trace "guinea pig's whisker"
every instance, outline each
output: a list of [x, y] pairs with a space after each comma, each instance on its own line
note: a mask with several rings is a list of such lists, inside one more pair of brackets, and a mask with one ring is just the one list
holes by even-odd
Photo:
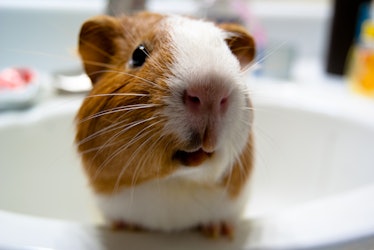
[[128, 120], [126, 119], [124, 119], [120, 121], [112, 124], [111, 125], [104, 128], [95, 132], [76, 143], [77, 145], [78, 146], [79, 146], [97, 137], [113, 131], [118, 129], [124, 127], [123, 124], [126, 123], [127, 125]]
[[[106, 165], [115, 158], [122, 152], [139, 141], [147, 136], [152, 132], [153, 132], [150, 128], [155, 125], [161, 122], [161, 120], [158, 121], [153, 123], [149, 125], [141, 130], [129, 141], [125, 144], [120, 147], [112, 153], [110, 157], [109, 157], [98, 167], [97, 172], [95, 176], [96, 177], [98, 176]], [[118, 132], [121, 133], [125, 133], [122, 131]], [[154, 119], [158, 117], [153, 117]]]
[[128, 73], [118, 69], [115, 65], [103, 63], [99, 62], [91, 61], [84, 60], [84, 63], [95, 66], [100, 66], [106, 68], [106, 69], [94, 71], [89, 74], [91, 76], [98, 74], [107, 73], [116, 73], [120, 74], [125, 75], [139, 79], [145, 82], [153, 85], [160, 88], [160, 86], [153, 82], [141, 77], [135, 75], [130, 73]]
[[[130, 145], [127, 143], [123, 145], [122, 145], [118, 148], [108, 157], [103, 161], [97, 169], [95, 174], [94, 179], [95, 179], [99, 176], [106, 166], [122, 152], [126, 150]], [[137, 138], [139, 140], [147, 136], [151, 133], [151, 131], [147, 131], [149, 132], [146, 132]]]
[[[111, 64], [102, 63], [100, 62], [90, 61], [84, 60], [84, 63], [96, 66], [100, 66], [105, 68], [107, 69], [99, 70], [90, 73], [90, 76], [97, 74], [108, 73], [115, 73], [124, 75], [128, 76], [141, 80], [146, 83], [150, 84], [153, 86], [158, 88], [162, 90], [165, 89], [159, 85], [149, 80], [139, 76], [120, 70], [118, 68]], [[155, 66], [161, 68], [162, 68], [161, 65], [156, 64]]]
[[[80, 152], [83, 154], [91, 153], [92, 152], [96, 152], [94, 156], [92, 158], [94, 161], [101, 151], [108, 147], [110, 147], [116, 145], [120, 143], [124, 143], [121, 141], [111, 142], [121, 134], [125, 133], [127, 130], [132, 128], [142, 123], [141, 121], [134, 121], [134, 122], [122, 125], [123, 122], [119, 122], [114, 124], [115, 128], [103, 132], [106, 128], [103, 129], [96, 132], [95, 135], [91, 135], [87, 137], [77, 144], [80, 145], [84, 143], [108, 132], [112, 132], [114, 130], [119, 130], [119, 132], [115, 134], [107, 140], [104, 144], [97, 147], [94, 147]], [[128, 120], [124, 120], [125, 123]], [[142, 121], [145, 122], [147, 121]], [[121, 129], [124, 128], [126, 129]]]
[[[99, 146], [97, 147], [93, 147], [91, 148], [80, 152], [80, 154], [84, 155], [85, 154], [92, 153], [90, 152], [95, 152], [101, 148], [103, 146]], [[114, 142], [110, 144], [107, 145], [107, 147], [113, 146], [120, 143], [119, 140], [118, 142]]]
[[288, 43], [288, 41], [284, 41], [282, 42], [276, 46], [271, 47], [264, 52], [264, 55], [256, 60], [249, 64], [248, 65], [243, 71], [244, 72], [246, 72], [252, 69], [253, 68], [260, 66], [258, 65], [260, 64], [266, 60], [270, 57], [272, 56], [284, 46]]
[[87, 117], [79, 121], [78, 122], [78, 123], [82, 123], [92, 119], [95, 119], [102, 116], [111, 114], [119, 112], [131, 111], [135, 110], [151, 108], [159, 106], [162, 106], [159, 104], [133, 104], [135, 105], [131, 105], [121, 106], [117, 107], [101, 111]]
[[[172, 140], [167, 139], [162, 141], [163, 145], [162, 146], [165, 150], [169, 148], [173, 148], [174, 146], [174, 142], [173, 144]], [[161, 178], [156, 178], [157, 183], [157, 187], [160, 194], [161, 190], [160, 182], [161, 184], [161, 181], [162, 183]], [[160, 171], [162, 167], [163, 166], [161, 166], [157, 164], [156, 173], [156, 177], [160, 177]], [[167, 138], [167, 134], [165, 132], [159, 131], [161, 132], [159, 137], [159, 141], [161, 141], [161, 138]], [[157, 146], [158, 145], [154, 146], [157, 147]]]
[[[135, 126], [140, 125], [141, 122], [136, 121], [132, 122], [133, 123], [128, 123], [128, 119], [121, 119], [122, 115], [119, 119], [120, 121], [114, 123], [102, 129], [97, 131], [78, 142], [76, 142], [76, 145], [79, 146], [100, 136], [113, 131], [123, 128], [127, 126], [129, 129]], [[88, 153], [94, 151], [94, 149], [99, 149], [100, 147], [95, 147], [97, 148], [87, 150], [82, 152], [84, 155], [84, 153]], [[115, 143], [113, 143], [106, 145], [102, 145], [101, 147], [105, 147], [114, 145], [118, 143], [120, 142]], [[155, 118], [150, 118], [142, 122], [146, 122], [151, 120]], [[126, 132], [123, 130], [121, 130], [121, 133]], [[114, 137], [113, 140], [115, 139]]]
[[[82, 62], [88, 65], [97, 66], [98, 66], [111, 69], [116, 69], [114, 65], [112, 64], [105, 63], [96, 61], [84, 60], [82, 60]], [[92, 75], [97, 74], [96, 72], [100, 73], [102, 71], [97, 71], [91, 74]]]
[[[231, 171], [230, 169], [229, 174], [226, 181], [224, 188], [225, 188], [226, 192], [229, 192], [229, 188], [231, 185], [233, 173], [232, 169]], [[237, 159], [236, 160], [237, 162]]]
[[[121, 129], [107, 140], [101, 147], [93, 158], [94, 160], [98, 154], [103, 150], [117, 138], [129, 130], [146, 122], [148, 122], [154, 119], [157, 119], [157, 116], [155, 116], [150, 118], [142, 120], [138, 120], [121, 127], [122, 129]], [[135, 137], [131, 139], [128, 143], [129, 143], [137, 137], [135, 135]]]
[[[228, 189], [233, 186], [233, 182], [237, 182], [237, 181], [241, 182], [245, 182], [246, 178], [249, 173], [246, 173], [242, 157], [242, 149], [239, 145], [235, 143], [231, 143], [229, 146], [231, 149], [230, 155], [233, 155], [234, 161], [235, 163], [228, 172], [229, 173], [225, 180], [225, 185], [224, 187], [228, 193], [232, 192]], [[241, 131], [237, 131], [238, 134], [241, 135]], [[233, 172], [239, 171], [239, 173], [237, 174]], [[236, 168], [239, 170], [234, 170], [234, 168]]]
[[[138, 121], [133, 122], [131, 123], [123, 129], [122, 129], [117, 133], [113, 136], [108, 139], [103, 146], [105, 146], [105, 144], [109, 143], [117, 138], [122, 135], [122, 134], [135, 127], [146, 122], [149, 122], [153, 120], [159, 118], [156, 116], [150, 118]], [[136, 137], [135, 135], [135, 137], [131, 139], [128, 143], [131, 143]], [[142, 129], [141, 131], [143, 131]]]
[[96, 70], [95, 74], [108, 73], [115, 73], [132, 77], [138, 79], [155, 87], [162, 90], [164, 90], [166, 89], [162, 87], [156, 83], [147, 79], [130, 73], [118, 70], [117, 71], [114, 67], [113, 69], [109, 69], [97, 71]]
[[[148, 137], [136, 150], [126, 162], [126, 163], [122, 168], [117, 178], [117, 180], [114, 186], [113, 192], [114, 191], [118, 190], [120, 182], [121, 179], [126, 170], [134, 160], [135, 156], [138, 156], [139, 153], [145, 143], [149, 142], [154, 136], [155, 135], [147, 136], [155, 131], [151, 130], [146, 133], [143, 134], [139, 139], [147, 138]], [[124, 146], [120, 148], [112, 154], [110, 161], [116, 157], [119, 154], [125, 150], [126, 150], [127, 146], [125, 144]], [[146, 155], [142, 156], [145, 157], [146, 157]], [[135, 163], [138, 164], [140, 163]]]
[[80, 39], [80, 43], [81, 43], [92, 49], [93, 51], [97, 52], [106, 57], [111, 58], [112, 56], [112, 55], [108, 53], [104, 50], [100, 48], [94, 44], [90, 42], [83, 40], [85, 39]]
[[248, 174], [250, 174], [245, 171], [245, 166], [244, 168], [243, 162], [241, 158], [242, 157], [237, 157], [238, 165], [240, 170], [240, 174], [241, 180], [242, 181], [246, 180], [248, 178]]
[[[131, 180], [130, 191], [130, 205], [132, 205], [134, 197], [135, 190], [137, 186], [136, 182], [141, 171], [146, 165], [148, 161], [148, 160], [147, 156], [151, 153], [156, 144], [156, 142], [155, 142], [150, 146], [151, 145], [147, 145], [146, 151], [142, 154], [145, 156], [141, 157], [141, 160], [136, 163], [136, 167], [134, 173], [132, 173], [133, 176]], [[113, 193], [117, 192], [119, 189], [119, 184], [122, 177], [125, 173], [130, 163], [139, 155], [140, 151], [141, 150], [136, 150], [138, 151], [133, 154], [134, 157], [128, 161], [127, 165], [126, 165], [122, 168], [120, 173], [118, 176], [116, 184], [113, 188]], [[154, 134], [148, 139], [151, 140], [151, 138], [155, 138], [157, 136]], [[144, 146], [146, 143], [145, 141]]]
[[148, 108], [156, 106], [157, 105], [151, 104], [144, 104], [138, 105], [140, 104], [133, 104], [135, 105], [130, 105], [117, 107], [105, 110], [98, 112], [93, 115], [87, 117], [81, 120], [80, 123], [82, 123], [91, 119], [95, 119], [105, 115], [107, 115], [120, 112], [132, 111], [135, 110]]
[[[142, 154], [145, 156], [140, 158], [142, 159], [136, 163], [137, 166], [133, 174], [133, 177], [131, 181], [131, 202], [133, 199], [133, 197], [136, 186], [137, 179], [138, 179], [142, 169], [144, 168], [149, 161], [148, 159], [148, 155], [153, 153], [152, 152], [155, 147], [156, 147], [158, 142], [161, 138], [160, 137], [150, 145], [145, 142], [144, 144], [143, 142], [144, 147], [146, 144], [146, 151]], [[123, 176], [125, 173], [125, 167], [127, 168], [125, 165], [121, 170], [121, 172], [119, 176]], [[135, 159], [135, 155], [137, 155], [140, 153], [140, 149], [139, 152], [137, 152], [133, 154], [134, 158], [133, 158], [128, 162], [130, 163]], [[151, 135], [152, 139], [150, 138], [146, 140], [151, 140], [158, 136], [155, 134]], [[117, 191], [119, 187], [117, 185], [115, 188], [114, 186], [114, 191]]]
[[277, 148], [276, 149], [277, 152], [279, 150], [278, 146], [279, 147], [272, 137], [272, 136], [267, 133], [268, 132], [264, 130], [263, 127], [256, 125], [258, 124], [253, 124], [253, 127], [257, 134], [261, 137], [263, 141], [269, 145], [269, 146]]
[[[122, 168], [120, 173], [119, 174], [113, 191], [116, 192], [119, 188], [120, 181], [125, 172], [128, 167], [137, 157], [146, 144], [148, 148], [147, 152], [149, 149], [154, 147], [149, 147], [149, 142], [153, 140], [156, 136], [154, 133], [153, 135], [148, 137], [145, 141], [143, 141], [131, 156], [128, 160], [126, 165]], [[135, 182], [138, 177], [137, 177], [141, 169], [141, 165], [138, 164], [140, 163], [135, 163], [137, 164], [137, 168], [135, 170], [135, 174], [134, 172], [132, 180], [132, 185], [130, 186], [134, 186]], [[146, 154], [144, 154], [144, 157], [146, 157]], [[152, 130], [149, 132], [153, 132]]]
[[132, 96], [141, 97], [145, 97], [149, 96], [149, 94], [133, 93], [110, 93], [106, 94], [99, 94], [89, 95], [85, 97], [85, 99], [87, 98], [104, 97], [121, 96]]
[[127, 131], [143, 123], [151, 120], [151, 118], [148, 119], [139, 121], [140, 120], [135, 121], [131, 123], [120, 126], [119, 126], [115, 129], [120, 131], [116, 133], [112, 136], [102, 145], [100, 145], [96, 151], [95, 155], [92, 158], [93, 160], [97, 158], [102, 151], [106, 148], [119, 143], [122, 143], [122, 141], [112, 142], [113, 141], [121, 135]]
[[151, 85], [162, 90], [164, 90], [166, 89], [162, 87], [156, 83], [152, 81], [151, 81], [139, 76], [125, 72], [119, 72], [117, 73], [133, 77], [137, 79], [142, 80], [142, 81]]
[[245, 126], [250, 127], [253, 125], [253, 122], [245, 120], [244, 118], [240, 119], [239, 118], [239, 122], [243, 123]]
[[247, 51], [249, 49], [255, 49], [255, 47], [253, 46], [241, 46], [243, 47], [231, 48], [232, 52], [233, 52], [244, 51], [242, 50]]
[[254, 107], [249, 107], [243, 106], [245, 107], [241, 107], [240, 110], [247, 110], [254, 111], [257, 109]]
[[256, 69], [256, 67], [258, 67], [260, 63], [261, 62], [258, 62], [254, 61], [250, 63], [241, 70], [242, 75], [243, 74], [247, 74], [250, 71]]
[[[155, 125], [160, 123], [164, 121], [161, 120], [159, 120], [155, 122], [150, 124], [146, 127], [141, 130], [129, 141], [125, 144], [126, 148], [127, 148], [140, 140], [142, 135], [145, 131], [149, 132], [150, 128], [151, 128]], [[151, 117], [154, 119], [158, 119], [158, 117]], [[149, 121], [151, 120], [150, 118]]]

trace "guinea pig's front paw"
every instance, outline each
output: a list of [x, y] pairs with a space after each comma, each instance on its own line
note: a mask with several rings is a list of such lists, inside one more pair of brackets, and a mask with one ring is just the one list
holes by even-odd
[[198, 228], [205, 237], [216, 239], [220, 237], [226, 237], [230, 239], [231, 241], [234, 237], [234, 225], [228, 222], [224, 221], [220, 222], [201, 225]]
[[111, 229], [115, 231], [120, 231], [122, 230], [134, 232], [145, 231], [143, 230], [145, 229], [140, 226], [132, 223], [128, 223], [123, 221], [115, 221], [111, 222]]

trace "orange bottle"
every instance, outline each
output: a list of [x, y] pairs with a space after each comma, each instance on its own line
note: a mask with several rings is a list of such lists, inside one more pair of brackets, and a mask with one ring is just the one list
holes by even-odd
[[351, 86], [354, 91], [364, 95], [369, 96], [374, 98], [374, 23], [373, 19], [364, 22], [362, 26], [361, 31], [360, 41], [359, 45], [354, 48], [352, 62], [350, 70], [350, 77]]

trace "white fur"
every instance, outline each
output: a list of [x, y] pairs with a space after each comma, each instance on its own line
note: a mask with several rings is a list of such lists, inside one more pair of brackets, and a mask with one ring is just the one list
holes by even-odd
[[165, 111], [168, 121], [164, 128], [166, 132], [174, 131], [182, 140], [188, 137], [190, 130], [188, 117], [185, 105], [181, 102], [183, 90], [187, 88], [189, 84], [197, 82], [209, 81], [209, 77], [216, 76], [220, 80], [219, 84], [224, 85], [231, 90], [231, 96], [229, 109], [226, 113], [226, 117], [221, 121], [223, 129], [220, 134], [215, 156], [218, 159], [212, 159], [212, 162], [205, 162], [204, 166], [200, 166], [198, 171], [194, 169], [181, 168], [180, 172], [199, 172], [193, 175], [186, 176], [195, 180], [203, 180], [210, 177], [215, 177], [210, 181], [218, 181], [229, 169], [236, 157], [240, 154], [246, 143], [250, 127], [251, 112], [247, 107], [247, 93], [246, 86], [241, 77], [241, 71], [239, 62], [236, 57], [232, 54], [224, 39], [230, 35], [217, 27], [213, 23], [176, 16], [171, 16], [166, 21], [166, 26], [169, 31], [171, 38], [172, 48], [171, 53], [174, 59], [174, 63], [171, 67], [171, 73], [167, 82], [172, 94], [164, 99], [168, 105]]
[[188, 84], [195, 81], [209, 80], [212, 75], [218, 76], [222, 84], [226, 85], [231, 91], [232, 97], [227, 115], [222, 122], [225, 129], [221, 131], [215, 155], [197, 167], [186, 167], [182, 166], [171, 176], [165, 179], [151, 181], [110, 195], [97, 195], [98, 200], [105, 217], [111, 221], [123, 221], [136, 224], [151, 229], [170, 231], [183, 229], [201, 224], [216, 223], [223, 221], [234, 221], [240, 215], [247, 192], [242, 192], [239, 197], [230, 198], [225, 188], [220, 182], [225, 174], [229, 172], [234, 161], [246, 144], [250, 120], [250, 111], [245, 108], [247, 104], [245, 86], [240, 77], [240, 65], [238, 61], [229, 49], [224, 40], [228, 34], [210, 23], [181, 17], [171, 16], [165, 20], [164, 26], [169, 32], [171, 40], [171, 53], [175, 62], [171, 67], [171, 74], [168, 78], [167, 83], [172, 92], [172, 96], [166, 97], [165, 102], [170, 106], [163, 111], [169, 122], [165, 125], [165, 133], [172, 131], [183, 140], [188, 133], [189, 129], [184, 105], [181, 101], [181, 94]]
[[232, 199], [228, 197], [223, 187], [216, 187], [202, 186], [179, 179], [169, 179], [165, 180], [148, 182], [138, 186], [129, 189], [125, 189], [118, 193], [113, 195], [97, 195], [100, 207], [109, 221], [123, 221], [129, 223], [133, 223], [151, 230], [176, 231], [186, 229], [200, 225], [212, 223], [224, 222], [234, 223], [241, 214], [245, 198], [244, 192], [240, 198]]

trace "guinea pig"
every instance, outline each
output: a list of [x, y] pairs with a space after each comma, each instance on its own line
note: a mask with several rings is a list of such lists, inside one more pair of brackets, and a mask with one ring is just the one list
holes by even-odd
[[92, 91], [84, 100], [77, 115], [76, 126], [76, 144], [82, 160], [84, 169], [97, 200], [98, 206], [107, 222], [114, 227], [139, 228], [145, 230], [171, 232], [197, 228], [209, 236], [233, 237], [235, 226], [239, 220], [246, 201], [248, 184], [253, 165], [253, 135], [252, 130], [253, 110], [244, 74], [254, 57], [255, 48], [253, 39], [242, 26], [235, 24], [216, 24], [208, 21], [179, 16], [143, 12], [128, 16], [117, 17], [101, 16], [93, 17], [83, 24], [79, 37], [79, 51], [85, 71], [92, 81]]

